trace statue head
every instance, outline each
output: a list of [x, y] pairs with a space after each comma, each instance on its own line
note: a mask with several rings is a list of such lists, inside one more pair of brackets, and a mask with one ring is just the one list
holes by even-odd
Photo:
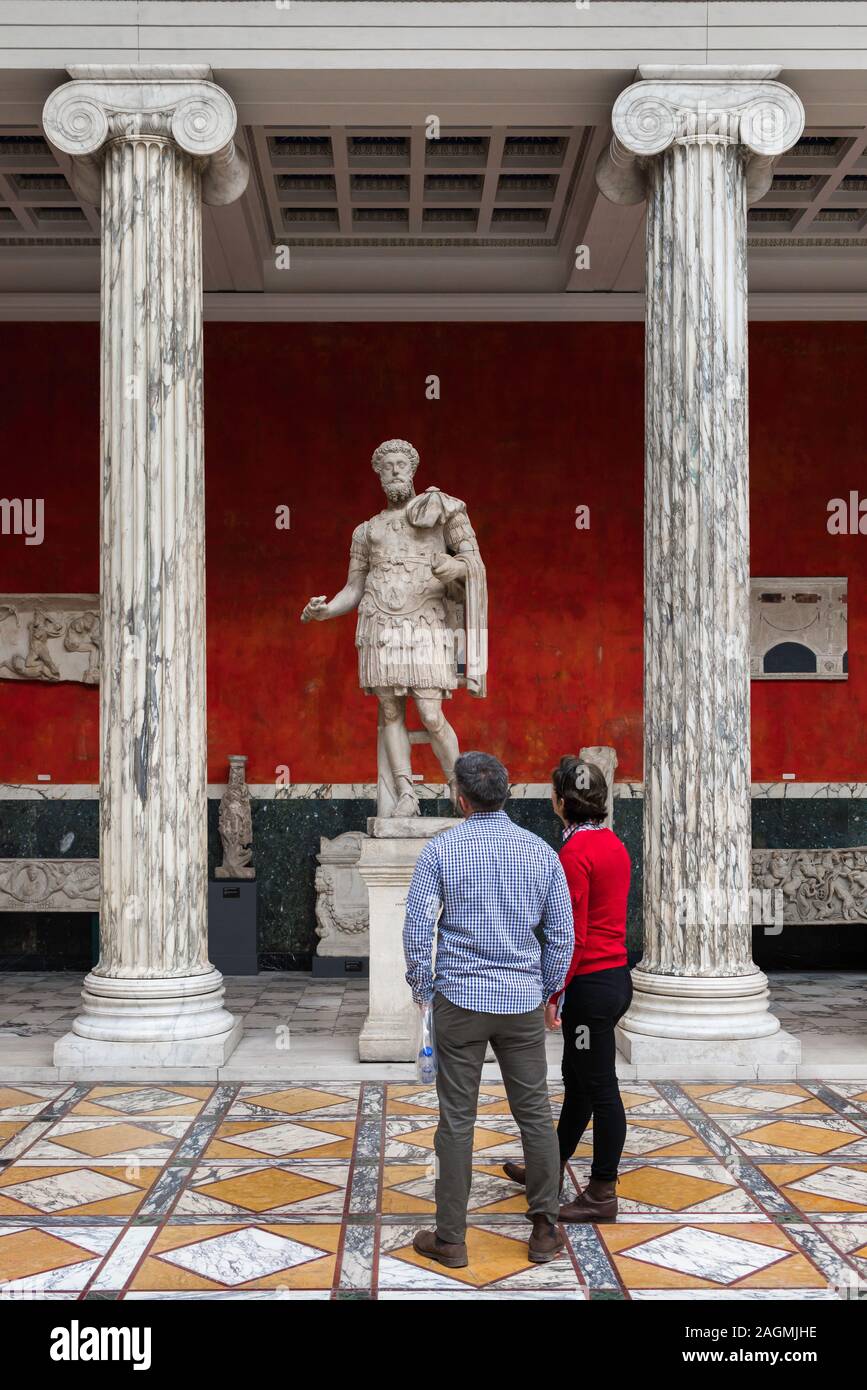
[[371, 460], [372, 466], [379, 476], [383, 488], [389, 501], [393, 503], [400, 503], [406, 501], [412, 496], [414, 491], [412, 481], [419, 462], [418, 452], [408, 441], [399, 439], [384, 441], [374, 452]]

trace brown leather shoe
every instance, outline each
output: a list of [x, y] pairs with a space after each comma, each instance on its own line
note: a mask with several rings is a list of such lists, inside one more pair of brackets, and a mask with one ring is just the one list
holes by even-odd
[[571, 1202], [560, 1208], [559, 1220], [567, 1224], [584, 1223], [603, 1223], [615, 1221], [617, 1217], [618, 1207], [616, 1192], [616, 1182], [604, 1182], [591, 1178], [586, 1188]]
[[416, 1233], [413, 1240], [413, 1247], [417, 1253], [436, 1261], [449, 1268], [461, 1268], [468, 1266], [467, 1243], [452, 1243], [441, 1241], [435, 1231], [422, 1230]]
[[[502, 1170], [511, 1181], [521, 1185], [526, 1185], [526, 1170], [525, 1165], [508, 1161], [502, 1165]], [[560, 1187], [562, 1190], [565, 1174], [565, 1164], [560, 1163]]]
[[526, 1185], [526, 1169], [524, 1165], [508, 1161], [502, 1165], [502, 1169], [506, 1176], [512, 1181], [521, 1185]]
[[540, 1264], [548, 1262], [556, 1258], [564, 1248], [566, 1243], [565, 1237], [558, 1227], [543, 1216], [534, 1216], [533, 1221], [533, 1230], [528, 1243], [528, 1255], [531, 1262]]

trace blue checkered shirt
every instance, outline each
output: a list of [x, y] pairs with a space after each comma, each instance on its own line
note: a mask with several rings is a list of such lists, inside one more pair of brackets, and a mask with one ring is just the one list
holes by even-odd
[[[556, 853], [541, 838], [514, 824], [504, 811], [473, 814], [455, 827], [433, 837], [420, 852], [408, 893], [403, 940], [409, 982], [416, 1004], [430, 1001], [436, 991], [456, 1005], [472, 1011], [508, 1014], [529, 1012], [561, 988], [574, 948], [573, 912], [565, 875]], [[435, 973], [431, 967], [433, 939], [440, 908]], [[542, 927], [545, 945], [540, 945], [534, 930]]]

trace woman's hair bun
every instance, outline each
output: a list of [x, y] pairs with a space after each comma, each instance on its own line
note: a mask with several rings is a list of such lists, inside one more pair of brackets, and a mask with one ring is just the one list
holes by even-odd
[[584, 761], [573, 755], [564, 755], [552, 773], [552, 784], [557, 797], [563, 801], [565, 817], [570, 824], [579, 824], [594, 821], [604, 820], [607, 814], [608, 788], [604, 774], [595, 764]]

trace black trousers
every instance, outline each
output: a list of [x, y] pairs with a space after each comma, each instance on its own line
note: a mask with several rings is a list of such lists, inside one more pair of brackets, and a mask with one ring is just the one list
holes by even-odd
[[615, 1181], [626, 1134], [626, 1121], [616, 1074], [615, 1025], [627, 1010], [632, 1000], [632, 978], [627, 965], [576, 976], [567, 986], [561, 1018], [564, 1049], [562, 1071], [565, 1093], [557, 1130], [561, 1161], [566, 1162], [571, 1158], [591, 1118], [593, 1122], [593, 1156], [591, 1176], [599, 1181]]

